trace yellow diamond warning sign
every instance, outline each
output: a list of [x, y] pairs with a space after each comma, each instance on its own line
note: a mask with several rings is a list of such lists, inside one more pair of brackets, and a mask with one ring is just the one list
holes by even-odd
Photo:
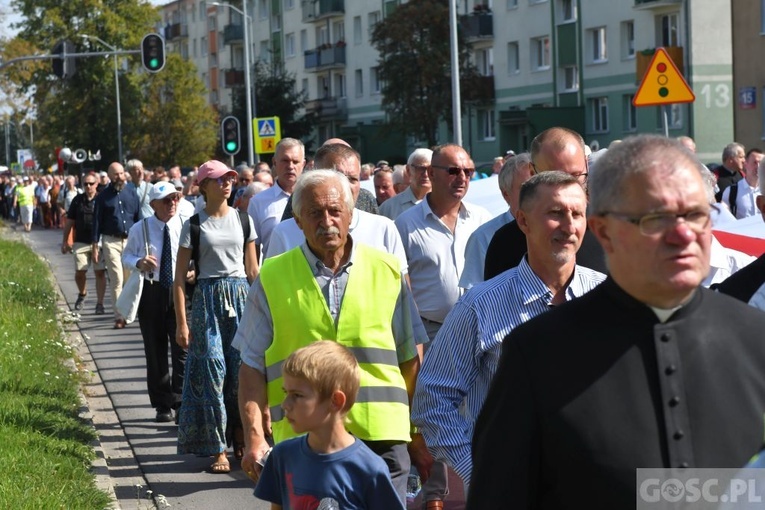
[[667, 53], [663, 48], [657, 48], [651, 62], [633, 99], [633, 106], [646, 106], [694, 102], [695, 95]]

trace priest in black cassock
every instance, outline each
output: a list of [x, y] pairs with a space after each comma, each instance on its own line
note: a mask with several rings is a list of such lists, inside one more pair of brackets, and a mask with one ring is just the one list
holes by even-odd
[[699, 287], [709, 269], [710, 239], [710, 205], [696, 157], [672, 139], [642, 134], [625, 140], [602, 156], [590, 181], [590, 229], [604, 248], [609, 266], [609, 279], [590, 292], [518, 327], [504, 341], [501, 363], [475, 429], [473, 441], [473, 474], [467, 504], [469, 510], [502, 509], [634, 509], [636, 504], [636, 468], [740, 468], [761, 448], [765, 429], [765, 314], [729, 297]]

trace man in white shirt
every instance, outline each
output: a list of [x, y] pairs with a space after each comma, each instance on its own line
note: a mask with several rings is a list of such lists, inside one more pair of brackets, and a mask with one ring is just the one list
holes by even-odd
[[305, 162], [305, 155], [303, 143], [299, 140], [292, 138], [284, 138], [277, 144], [275, 154], [272, 161], [276, 179], [273, 186], [252, 198], [248, 207], [248, 214], [252, 217], [254, 226], [258, 236], [256, 243], [260, 243], [260, 253], [267, 253], [271, 232], [281, 220], [283, 213], [296, 181], [302, 172]]
[[[183, 196], [171, 182], [159, 182], [152, 187], [149, 203], [156, 214], [136, 223], [131, 227], [122, 256], [124, 266], [143, 272], [144, 282], [137, 314], [144, 345], [147, 367], [147, 385], [151, 404], [156, 410], [156, 422], [169, 422], [173, 420], [172, 410], [180, 406], [183, 384], [186, 353], [175, 341], [176, 327], [175, 313], [171, 296], [179, 240], [182, 222], [177, 212], [177, 207]], [[168, 365], [168, 347], [172, 364], [172, 374]], [[150, 250], [146, 254], [146, 244]], [[148, 231], [148, 240], [144, 237]]]
[[738, 219], [754, 216], [759, 213], [756, 204], [756, 197], [762, 193], [758, 183], [758, 167], [763, 157], [763, 153], [760, 149], [754, 148], [747, 152], [744, 164], [744, 178], [729, 186], [723, 191], [721, 203], [728, 207], [733, 215]]
[[136, 191], [138, 197], [140, 208], [139, 215], [139, 219], [148, 218], [155, 214], [150, 204], [150, 194], [153, 188], [152, 183], [144, 181], [144, 167], [142, 162], [137, 159], [131, 159], [126, 162], [125, 169], [131, 176], [131, 181], [125, 185]]
[[[354, 208], [352, 212], [352, 216], [349, 231], [353, 236], [354, 241], [371, 246], [394, 255], [398, 258], [401, 264], [401, 272], [407, 274], [407, 261], [400, 236], [393, 222], [387, 218]], [[314, 166], [318, 169], [334, 169], [346, 176], [349, 180], [354, 202], [358, 199], [360, 187], [360, 175], [361, 167], [359, 154], [349, 146], [342, 144], [324, 144], [316, 153], [314, 159]], [[264, 255], [267, 258], [283, 253], [305, 242], [305, 236], [293, 217], [281, 222], [272, 232], [268, 250]]]
[[498, 176], [498, 183], [502, 196], [508, 205], [509, 209], [481, 226], [469, 237], [465, 252], [465, 267], [460, 278], [459, 286], [466, 290], [479, 283], [484, 281], [484, 273], [486, 253], [489, 245], [494, 235], [499, 228], [513, 220], [518, 209], [518, 205], [521, 185], [529, 179], [532, 174], [531, 157], [529, 153], [522, 153], [511, 157], [503, 164]]
[[425, 148], [418, 148], [410, 154], [406, 167], [406, 173], [409, 175], [410, 183], [408, 188], [402, 192], [387, 200], [380, 206], [379, 214], [387, 217], [395, 221], [400, 214], [419, 203], [431, 189], [431, 184], [428, 175], [428, 170], [430, 166], [433, 151]]
[[[475, 172], [473, 161], [465, 149], [455, 144], [444, 144], [433, 150], [431, 164], [427, 171], [431, 186], [431, 190], [420, 203], [401, 214], [395, 221], [403, 242], [409, 265], [409, 275], [413, 296], [429, 338], [433, 340], [448, 314], [462, 293], [458, 284], [465, 262], [465, 246], [471, 234], [492, 216], [484, 209], [462, 201], [468, 190], [471, 177]], [[431, 508], [443, 508], [442, 501], [448, 492], [446, 463], [435, 461], [429, 473], [422, 474], [429, 477], [423, 487], [423, 501]]]

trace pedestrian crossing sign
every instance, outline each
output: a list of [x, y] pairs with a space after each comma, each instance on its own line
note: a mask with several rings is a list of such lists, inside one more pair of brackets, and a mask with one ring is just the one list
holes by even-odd
[[281, 134], [280, 121], [279, 117], [267, 117], [263, 118], [254, 118], [254, 128], [255, 146], [257, 154], [265, 154], [275, 152], [276, 145], [281, 139]]

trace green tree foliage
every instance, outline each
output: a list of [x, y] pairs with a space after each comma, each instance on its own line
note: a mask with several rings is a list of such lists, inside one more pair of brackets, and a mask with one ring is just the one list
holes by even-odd
[[197, 76], [193, 65], [185, 61], [177, 54], [168, 54], [165, 67], [160, 73], [142, 73], [131, 76], [137, 83], [137, 88], [144, 92], [137, 120], [131, 130], [131, 157], [136, 157], [151, 165], [161, 164], [165, 166], [176, 164], [183, 166], [199, 165], [214, 155], [218, 132], [218, 116], [215, 110], [206, 104], [206, 89]]
[[[449, 9], [447, 0], [412, 0], [400, 5], [373, 29], [371, 41], [379, 53], [378, 73], [382, 83], [382, 106], [387, 115], [389, 128], [428, 142], [429, 146], [437, 143], [437, 130], [440, 121], [445, 121], [451, 126], [452, 101], [450, 56]], [[460, 42], [460, 74], [463, 79], [476, 73], [469, 63], [467, 46]]]
[[[255, 89], [255, 110], [256, 117], [266, 117], [279, 116], [283, 137], [290, 137], [302, 140], [306, 146], [307, 151], [310, 151], [311, 140], [309, 138], [318, 118], [313, 114], [299, 115], [300, 110], [305, 106], [306, 94], [302, 91], [297, 91], [295, 74], [289, 73], [280, 66], [273, 66], [264, 62], [258, 62], [255, 66], [255, 71], [253, 75], [253, 82]], [[236, 95], [233, 104], [234, 111], [245, 112], [245, 103], [244, 88]], [[242, 136], [246, 137], [245, 117], [240, 115], [239, 119], [242, 126]]]
[[[216, 114], [205, 105], [205, 87], [195, 75], [193, 64], [168, 56], [166, 68], [153, 76], [142, 71], [139, 54], [118, 57], [123, 152], [125, 157], [144, 157], [146, 165], [177, 163], [196, 164], [212, 155], [217, 131]], [[33, 66], [25, 66], [29, 72], [7, 75], [19, 91], [31, 94], [36, 108], [35, 147], [38, 158], [45, 167], [55, 161], [52, 157], [55, 148], [65, 146], [101, 152], [102, 160], [95, 166], [104, 167], [118, 159], [116, 91], [114, 80], [114, 58], [95, 57], [76, 58], [76, 74], [67, 80], [61, 80], [52, 73], [51, 60]], [[153, 31], [160, 18], [158, 9], [145, 0], [11, 0], [12, 9], [23, 16], [15, 41], [28, 45], [37, 54], [49, 54], [58, 41], [65, 39], [75, 44], [78, 52], [109, 50], [106, 46], [92, 39], [83, 39], [82, 34], [97, 37], [117, 49], [137, 50], [144, 35]], [[9, 59], [3, 50], [3, 60]]]

